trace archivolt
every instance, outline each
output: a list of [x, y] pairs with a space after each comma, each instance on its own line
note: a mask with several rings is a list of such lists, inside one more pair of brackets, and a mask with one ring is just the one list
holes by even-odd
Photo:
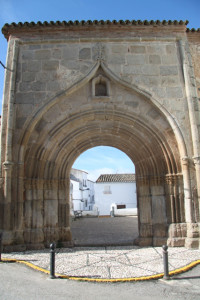
[[[71, 167], [75, 159], [84, 151], [95, 146], [102, 145], [106, 145], [115, 147], [126, 153], [132, 160], [135, 163], [138, 175], [145, 176], [155, 176], [159, 174], [161, 176], [168, 173], [175, 173], [180, 172], [180, 165], [176, 162], [178, 161], [176, 144], [174, 138], [170, 136], [171, 132], [165, 134], [159, 131], [153, 124], [149, 125], [147, 119], [140, 120], [136, 114], [124, 112], [123, 108], [113, 111], [105, 110], [100, 110], [94, 107], [92, 110], [80, 113], [81, 112], [74, 113], [71, 117], [61, 121], [49, 130], [49, 126], [44, 127], [37, 140], [37, 142], [32, 144], [32, 141], [28, 144], [25, 161], [29, 162], [29, 166], [26, 170], [26, 177], [31, 178], [36, 178], [61, 179], [66, 177], [66, 173]], [[172, 139], [171, 146], [167, 140]]]

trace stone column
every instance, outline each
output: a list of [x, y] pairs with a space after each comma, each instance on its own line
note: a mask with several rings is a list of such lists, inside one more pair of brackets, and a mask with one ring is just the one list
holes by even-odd
[[144, 177], [145, 178], [137, 176], [137, 187], [138, 207], [138, 219], [139, 233], [139, 237], [137, 241], [135, 242], [141, 246], [151, 246], [153, 242], [153, 238], [152, 217], [152, 201], [150, 189], [149, 182], [148, 178]]
[[182, 163], [183, 182], [184, 188], [184, 193], [185, 199], [184, 197], [185, 215], [185, 219], [186, 223], [192, 223], [193, 221], [192, 201], [191, 186], [190, 182], [189, 165], [189, 158], [187, 157], [183, 157], [181, 161]]
[[183, 193], [182, 188], [183, 190], [182, 183], [182, 175], [180, 174], [169, 174], [166, 176], [166, 180], [168, 187], [168, 188], [170, 195], [171, 213], [172, 217], [171, 220], [171, 224], [169, 224], [168, 231], [168, 241], [167, 241], [170, 246], [184, 246], [187, 233], [187, 227], [185, 223], [184, 207], [183, 203], [182, 194]]
[[[197, 181], [196, 194], [196, 199], [195, 198], [194, 201], [196, 200], [197, 203], [196, 204], [196, 222], [200, 222], [200, 182], [198, 182], [199, 178], [200, 177], [197, 177]], [[195, 167], [197, 173], [200, 174], [200, 156], [196, 157], [193, 157], [193, 159]]]
[[58, 184], [57, 180], [44, 179], [44, 216], [44, 237], [45, 245], [47, 248], [52, 241], [57, 242], [59, 239], [58, 215]]
[[3, 198], [4, 196], [3, 207], [3, 227], [4, 233], [3, 243], [5, 246], [10, 245], [13, 243], [14, 239], [14, 235], [13, 226], [14, 222], [13, 207], [13, 203], [11, 195], [12, 191], [11, 187], [12, 177], [12, 171], [14, 163], [10, 161], [7, 161], [3, 163], [3, 164], [5, 176], [4, 183], [4, 193]]
[[58, 188], [59, 197], [58, 208], [58, 215], [59, 235], [59, 239], [65, 247], [66, 246], [70, 246], [74, 243], [72, 243], [72, 238], [70, 226], [70, 217], [71, 219], [70, 212], [70, 179], [68, 176], [68, 178], [60, 180], [59, 179]]
[[167, 237], [167, 224], [166, 205], [166, 201], [164, 185], [164, 178], [159, 176], [152, 176], [150, 182], [150, 187], [152, 202], [152, 215], [153, 235], [153, 245], [156, 246], [160, 246], [166, 243]]
[[[194, 163], [195, 167], [196, 175], [195, 182], [196, 180], [198, 202], [200, 203], [200, 170], [199, 166], [200, 148], [200, 141], [198, 129], [198, 126], [200, 126], [199, 107], [198, 101], [197, 90], [194, 79], [195, 78], [194, 73], [191, 56], [188, 43], [186, 40], [185, 42], [181, 40], [180, 43], [180, 51], [182, 60], [184, 80], [185, 80], [185, 88], [187, 100], [189, 115], [190, 125], [192, 138], [193, 154]], [[192, 215], [191, 208], [191, 203], [190, 205], [190, 209], [189, 213], [186, 209], [186, 222], [191, 223], [188, 226], [188, 232], [187, 247], [199, 247], [200, 243], [199, 234], [197, 234], [199, 224], [194, 224], [194, 216], [194, 212]], [[191, 214], [191, 217], [188, 215]], [[195, 107], [196, 104], [196, 109]]]

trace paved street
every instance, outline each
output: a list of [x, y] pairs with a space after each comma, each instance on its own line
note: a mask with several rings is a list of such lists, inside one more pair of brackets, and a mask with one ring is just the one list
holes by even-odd
[[198, 266], [186, 273], [178, 276], [176, 280], [165, 281], [161, 280], [125, 283], [100, 283], [80, 282], [64, 279], [51, 279], [46, 275], [15, 263], [0, 263], [0, 300], [48, 300], [63, 299], [98, 300], [111, 299], [109, 300], [123, 299], [127, 300], [131, 299], [138, 300], [160, 300], [164, 299], [175, 300], [200, 300], [200, 266]]
[[[125, 218], [101, 218], [79, 219], [72, 222], [72, 232], [75, 243], [80, 246], [70, 249], [62, 248], [56, 250], [56, 272], [65, 275], [84, 277], [91, 279], [109, 279], [148, 276], [163, 272], [163, 259], [161, 247], [138, 247], [133, 245], [133, 241], [137, 236], [137, 218]], [[104, 299], [132, 299], [136, 300], [141, 299], [147, 300], [152, 299], [159, 300], [163, 299], [178, 300], [200, 300], [200, 264], [188, 272], [172, 277], [167, 282], [162, 279], [138, 282], [125, 282], [121, 283], [111, 282], [107, 283], [103, 282], [86, 282], [76, 281], [69, 279], [50, 279], [48, 275], [31, 269], [24, 265], [17, 263], [8, 263], [4, 262], [0, 264], [0, 299], [5, 300], [60, 299], [85, 299], [89, 300]], [[49, 271], [49, 248], [44, 250], [9, 253], [3, 253], [1, 258], [13, 258], [26, 261], [43, 268]], [[185, 266], [192, 261], [200, 259], [200, 250], [191, 250], [184, 248], [169, 248], [169, 269], [172, 270]], [[93, 247], [89, 247], [92, 243]], [[88, 247], [80, 247], [84, 245]]]
[[138, 218], [134, 216], [132, 217], [125, 217], [103, 218], [80, 218], [75, 221], [72, 221], [72, 235], [76, 246], [91, 246], [125, 245], [133, 245], [134, 239], [138, 237]]

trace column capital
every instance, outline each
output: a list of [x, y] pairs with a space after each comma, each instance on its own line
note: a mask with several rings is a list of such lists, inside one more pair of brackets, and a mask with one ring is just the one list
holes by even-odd
[[200, 165], [200, 156], [195, 156], [197, 157], [193, 157], [194, 164], [196, 165]]
[[12, 168], [14, 164], [15, 163], [10, 161], [7, 161], [3, 162], [3, 165], [5, 170], [9, 170], [12, 169]]
[[181, 158], [183, 166], [184, 165], [189, 165], [190, 158], [187, 156], [185, 156]]

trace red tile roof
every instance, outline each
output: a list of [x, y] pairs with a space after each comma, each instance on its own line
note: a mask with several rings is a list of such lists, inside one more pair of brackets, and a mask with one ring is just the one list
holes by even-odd
[[135, 174], [102, 174], [97, 180], [96, 182], [98, 183], [107, 182], [135, 182], [136, 178], [135, 180]]
[[91, 20], [83, 21], [85, 20], [80, 21], [76, 20], [77, 21], [48, 21], [50, 22], [44, 21], [45, 22], [38, 21], [37, 23], [33, 22], [22, 22], [16, 23], [14, 22], [10, 24], [6, 23], [2, 28], [2, 32], [7, 39], [10, 33], [10, 32], [14, 32], [16, 31], [23, 30], [27, 31], [28, 30], [47, 29], [58, 28], [62, 29], [66, 27], [89, 26], [106, 26], [104, 25], [111, 26], [115, 25], [120, 26], [150, 26], [148, 25], [155, 26], [163, 26], [170, 25], [168, 26], [174, 25], [176, 26], [181, 25], [185, 26], [189, 23], [186, 19], [186, 21], [180, 20], [181, 21], [173, 20], [162, 20], [164, 21], [156, 20], [149, 20], [151, 21], [146, 20], [142, 21], [143, 20], [111, 20], [113, 21], [107, 20]]

